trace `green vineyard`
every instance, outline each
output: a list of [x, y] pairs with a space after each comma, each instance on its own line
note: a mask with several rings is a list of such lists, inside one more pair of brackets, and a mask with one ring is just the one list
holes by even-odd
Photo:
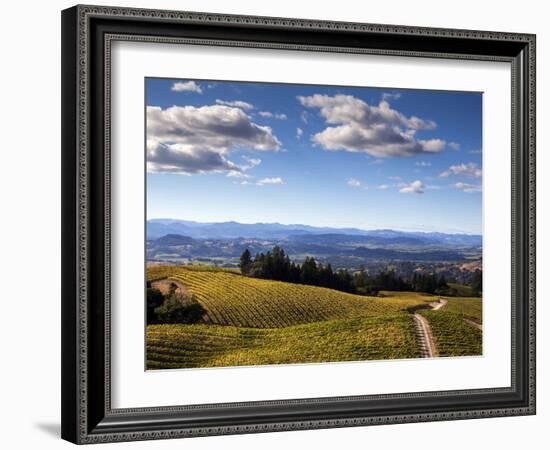
[[147, 332], [147, 365], [148, 369], [200, 367], [240, 366], [266, 364], [311, 363], [316, 362], [414, 358], [420, 355], [415, 335], [414, 324], [410, 315], [403, 313], [388, 317], [345, 320], [337, 320], [273, 329], [259, 329], [228, 326], [202, 325], [149, 325]]
[[245, 277], [224, 271], [202, 270], [203, 266], [193, 267], [170, 267], [162, 266], [148, 269], [148, 277], [150, 281], [166, 278], [176, 281], [186, 286], [188, 292], [194, 294], [206, 311], [203, 323], [255, 328], [279, 328], [308, 323], [339, 319], [349, 319], [361, 317], [378, 317], [397, 312], [432, 301], [434, 297], [410, 294], [406, 296], [368, 297], [350, 294], [325, 288]]
[[468, 297], [460, 298], [449, 298], [446, 306], [446, 310], [456, 313], [477, 323], [482, 324], [482, 303], [480, 297]]
[[481, 330], [465, 322], [460, 314], [445, 309], [436, 311], [430, 310], [421, 311], [421, 313], [429, 321], [438, 351], [440, 356], [461, 356], [482, 355], [482, 334]]
[[232, 269], [221, 269], [211, 266], [197, 265], [193, 266], [152, 266], [147, 269], [147, 279], [154, 284], [168, 281], [176, 284], [181, 292], [192, 295], [200, 303], [203, 312], [197, 323], [153, 324], [146, 326], [147, 369], [213, 367], [394, 359], [417, 358], [421, 356], [418, 332], [412, 312], [418, 311], [428, 319], [440, 356], [481, 355], [481, 331], [464, 319], [482, 323], [481, 298], [449, 298], [444, 308], [433, 310], [428, 309], [439, 301], [439, 297], [423, 293], [382, 291], [375, 297], [356, 295], [320, 287], [247, 277]]

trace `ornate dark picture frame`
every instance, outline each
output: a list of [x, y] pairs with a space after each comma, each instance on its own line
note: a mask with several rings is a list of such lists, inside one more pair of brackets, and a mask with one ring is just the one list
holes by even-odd
[[[535, 35], [521, 34], [243, 16], [89, 6], [77, 6], [62, 11], [62, 437], [76, 444], [322, 428], [535, 414]], [[331, 52], [340, 52], [510, 62], [512, 69], [512, 286], [512, 386], [503, 388], [288, 400], [225, 404], [121, 409], [111, 408], [110, 296], [110, 45], [116, 39], [164, 43], [184, 43]]]

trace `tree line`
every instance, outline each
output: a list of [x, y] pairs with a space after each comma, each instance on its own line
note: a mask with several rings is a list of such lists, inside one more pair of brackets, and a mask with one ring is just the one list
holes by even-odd
[[324, 265], [311, 257], [307, 257], [302, 264], [294, 263], [280, 246], [276, 246], [266, 253], [259, 253], [253, 258], [249, 250], [245, 249], [241, 255], [239, 266], [242, 274], [251, 277], [289, 282], [324, 287], [346, 292], [367, 295], [377, 295], [380, 290], [401, 291], [412, 291], [423, 292], [441, 295], [452, 295], [452, 291], [443, 275], [414, 273], [411, 279], [405, 280], [396, 274], [394, 270], [382, 271], [375, 275], [368, 274], [364, 269], [353, 273], [345, 269], [334, 270], [330, 263]]
[[333, 271], [331, 264], [323, 265], [315, 261], [314, 257], [306, 257], [305, 261], [301, 265], [291, 261], [289, 257], [282, 248], [275, 246], [272, 250], [265, 253], [259, 253], [253, 259], [249, 250], [247, 249], [241, 254], [239, 266], [243, 275], [258, 278], [325, 287], [346, 292], [354, 292], [354, 288], [352, 284], [352, 276], [347, 270], [341, 269], [337, 271]]

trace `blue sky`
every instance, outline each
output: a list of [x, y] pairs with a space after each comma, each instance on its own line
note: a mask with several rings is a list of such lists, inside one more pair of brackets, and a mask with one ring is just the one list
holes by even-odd
[[147, 161], [147, 218], [172, 218], [210, 222], [219, 221], [300, 223], [317, 226], [402, 229], [407, 230], [481, 233], [482, 223], [481, 167], [482, 123], [482, 94], [475, 93], [197, 80], [146, 79]]

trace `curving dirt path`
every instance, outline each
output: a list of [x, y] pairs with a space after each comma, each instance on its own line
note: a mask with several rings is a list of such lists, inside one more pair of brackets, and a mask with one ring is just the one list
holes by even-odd
[[426, 318], [416, 312], [413, 317], [415, 321], [416, 327], [416, 331], [418, 339], [420, 344], [421, 356], [423, 358], [430, 358], [437, 357], [438, 353], [433, 337], [429, 323]]
[[[430, 325], [427, 319], [420, 314], [415, 312], [413, 315], [416, 327], [416, 333], [420, 344], [421, 356], [424, 358], [431, 358], [438, 357], [439, 355], [431, 329]], [[445, 299], [440, 298], [437, 302], [431, 302], [429, 305], [432, 310], [438, 310], [444, 307], [449, 302]]]
[[441, 309], [447, 305], [448, 301], [449, 300], [441, 298], [436, 302], [431, 302], [429, 305], [431, 306], [432, 310], [437, 310]]

